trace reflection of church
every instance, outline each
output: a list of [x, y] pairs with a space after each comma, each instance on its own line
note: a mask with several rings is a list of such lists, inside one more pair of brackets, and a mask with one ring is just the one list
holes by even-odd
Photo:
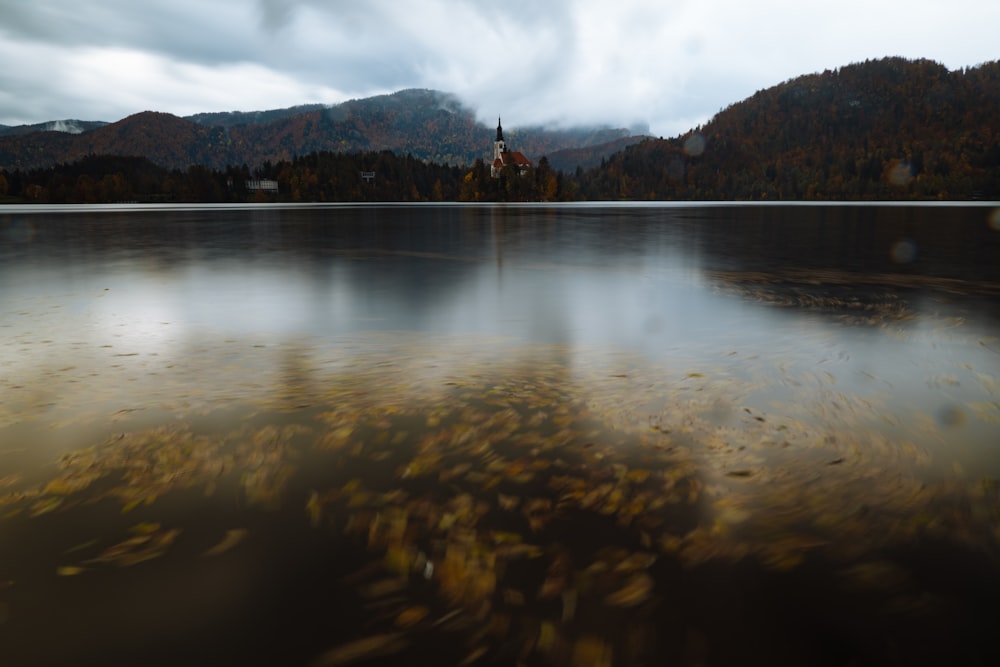
[[520, 152], [509, 150], [504, 140], [502, 127], [498, 116], [498, 123], [496, 137], [494, 144], [494, 157], [491, 166], [491, 176], [497, 179], [503, 169], [509, 167], [515, 168], [519, 173], [523, 173], [531, 168], [531, 162]]

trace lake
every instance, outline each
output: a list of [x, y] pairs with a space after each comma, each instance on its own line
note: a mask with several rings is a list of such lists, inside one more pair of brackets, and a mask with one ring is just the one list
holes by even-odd
[[473, 665], [994, 664], [1000, 657], [994, 637], [1000, 613], [1000, 206], [980, 204], [876, 205], [586, 204], [558, 205], [398, 205], [0, 208], [0, 663], [7, 665], [312, 665], [433, 663]]

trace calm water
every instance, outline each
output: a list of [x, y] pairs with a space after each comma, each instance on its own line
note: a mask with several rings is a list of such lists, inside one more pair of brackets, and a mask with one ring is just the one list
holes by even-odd
[[998, 619], [1000, 563], [1000, 209], [988, 206], [575, 206], [0, 209], [0, 637], [1, 664], [394, 664], [432, 650], [441, 664], [940, 664], [987, 664], [1000, 655], [990, 639]]

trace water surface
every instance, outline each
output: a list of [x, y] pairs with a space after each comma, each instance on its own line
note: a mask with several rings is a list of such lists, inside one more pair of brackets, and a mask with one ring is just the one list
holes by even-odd
[[997, 599], [997, 571], [1000, 386], [1000, 223], [990, 206], [569, 206], [357, 206], [8, 209], [0, 212], [0, 507], [0, 636], [15, 664], [233, 664], [323, 664], [402, 659], [407, 651], [436, 650], [444, 663], [644, 664], [670, 659], [684, 664], [988, 661]]

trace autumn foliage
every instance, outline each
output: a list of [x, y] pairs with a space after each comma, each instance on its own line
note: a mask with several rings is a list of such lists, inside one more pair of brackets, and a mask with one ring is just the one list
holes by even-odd
[[1000, 61], [970, 69], [951, 71], [933, 61], [886, 58], [801, 77], [760, 92], [720, 112], [705, 126], [673, 139], [645, 141], [611, 157], [604, 166], [589, 171], [582, 177], [581, 196], [591, 199], [822, 200], [955, 199], [1000, 198]]

